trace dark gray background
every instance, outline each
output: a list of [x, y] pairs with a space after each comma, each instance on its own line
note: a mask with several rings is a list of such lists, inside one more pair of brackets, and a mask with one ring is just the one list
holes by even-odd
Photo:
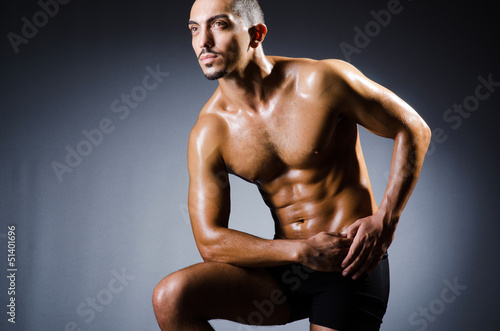
[[[153, 288], [163, 276], [201, 260], [195, 246], [186, 212], [187, 185], [186, 150], [188, 135], [202, 106], [217, 85], [205, 80], [196, 61], [186, 26], [192, 1], [73, 1], [59, 7], [58, 13], [44, 22], [41, 14], [39, 32], [16, 52], [6, 36], [11, 32], [21, 35], [25, 16], [31, 23], [42, 7], [35, 1], [11, 1], [2, 5], [0, 136], [0, 313], [0, 330], [65, 330], [65, 326], [76, 325], [82, 330], [157, 330], [150, 299]], [[481, 76], [500, 83], [498, 18], [490, 2], [469, 2], [401, 0], [399, 14], [395, 14], [388, 25], [372, 32], [370, 43], [349, 60], [366, 75], [397, 93], [418, 111], [436, 133], [419, 182], [400, 222], [390, 253], [392, 286], [390, 302], [382, 330], [499, 330], [498, 242], [499, 224], [495, 211], [500, 198], [497, 150], [500, 89], [494, 91], [455, 129], [442, 118], [448, 109], [474, 95]], [[363, 28], [374, 19], [370, 12], [385, 9], [391, 1], [305, 1], [263, 0], [269, 33], [263, 46], [268, 55], [346, 59], [339, 46], [343, 42], [354, 45], [355, 27]], [[268, 238], [273, 237], [271, 219], [255, 188], [232, 177], [232, 227]], [[361, 139], [378, 202], [384, 193], [393, 143], [363, 131]], [[65, 163], [68, 148], [85, 147], [83, 130], [92, 131], [107, 117], [114, 127], [71, 172], [64, 173], [59, 181], [52, 162]], [[16, 324], [7, 323], [7, 225], [15, 225], [17, 235]], [[111, 105], [124, 94], [139, 93], [148, 66], [169, 74], [125, 115], [113, 112]], [[453, 302], [444, 303], [440, 295], [450, 282], [460, 285]], [[260, 330], [308, 330], [308, 322], [302, 321], [287, 326]], [[230, 322], [214, 321], [217, 330], [248, 330]], [[97, 297], [96, 309], [87, 301]]]

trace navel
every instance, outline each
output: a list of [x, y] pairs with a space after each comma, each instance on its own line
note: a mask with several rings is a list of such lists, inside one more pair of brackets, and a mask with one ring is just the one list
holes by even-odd
[[291, 224], [293, 230], [297, 231], [301, 231], [302, 229], [302, 225], [303, 225], [305, 221], [303, 218], [299, 218]]

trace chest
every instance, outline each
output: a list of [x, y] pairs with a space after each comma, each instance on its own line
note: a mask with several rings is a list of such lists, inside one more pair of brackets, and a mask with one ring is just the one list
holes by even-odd
[[270, 107], [261, 112], [240, 112], [228, 118], [229, 136], [224, 154], [225, 161], [234, 173], [250, 181], [264, 181], [271, 180], [289, 169], [303, 169], [313, 167], [330, 154], [334, 141], [337, 118], [334, 111], [318, 104], [296, 100], [289, 100]]

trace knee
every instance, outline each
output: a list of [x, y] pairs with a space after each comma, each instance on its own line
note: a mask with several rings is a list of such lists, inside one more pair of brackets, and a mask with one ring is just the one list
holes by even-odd
[[180, 308], [184, 305], [182, 303], [186, 292], [187, 280], [182, 272], [178, 271], [166, 277], [159, 282], [154, 289], [152, 300], [154, 310], [158, 320], [162, 320], [171, 316], [178, 316], [180, 312]]
[[153, 307], [156, 309], [161, 309], [161, 308], [172, 304], [181, 299], [179, 297], [182, 293], [182, 289], [183, 277], [177, 273], [174, 273], [164, 278], [158, 283], [154, 289], [153, 294]]

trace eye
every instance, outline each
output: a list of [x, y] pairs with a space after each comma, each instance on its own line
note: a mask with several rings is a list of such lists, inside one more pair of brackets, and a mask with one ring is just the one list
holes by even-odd
[[225, 22], [221, 21], [215, 21], [213, 24], [213, 26], [218, 27], [224, 27], [228, 25]]
[[189, 29], [192, 34], [194, 34], [198, 31], [198, 27], [194, 26], [191, 26]]

